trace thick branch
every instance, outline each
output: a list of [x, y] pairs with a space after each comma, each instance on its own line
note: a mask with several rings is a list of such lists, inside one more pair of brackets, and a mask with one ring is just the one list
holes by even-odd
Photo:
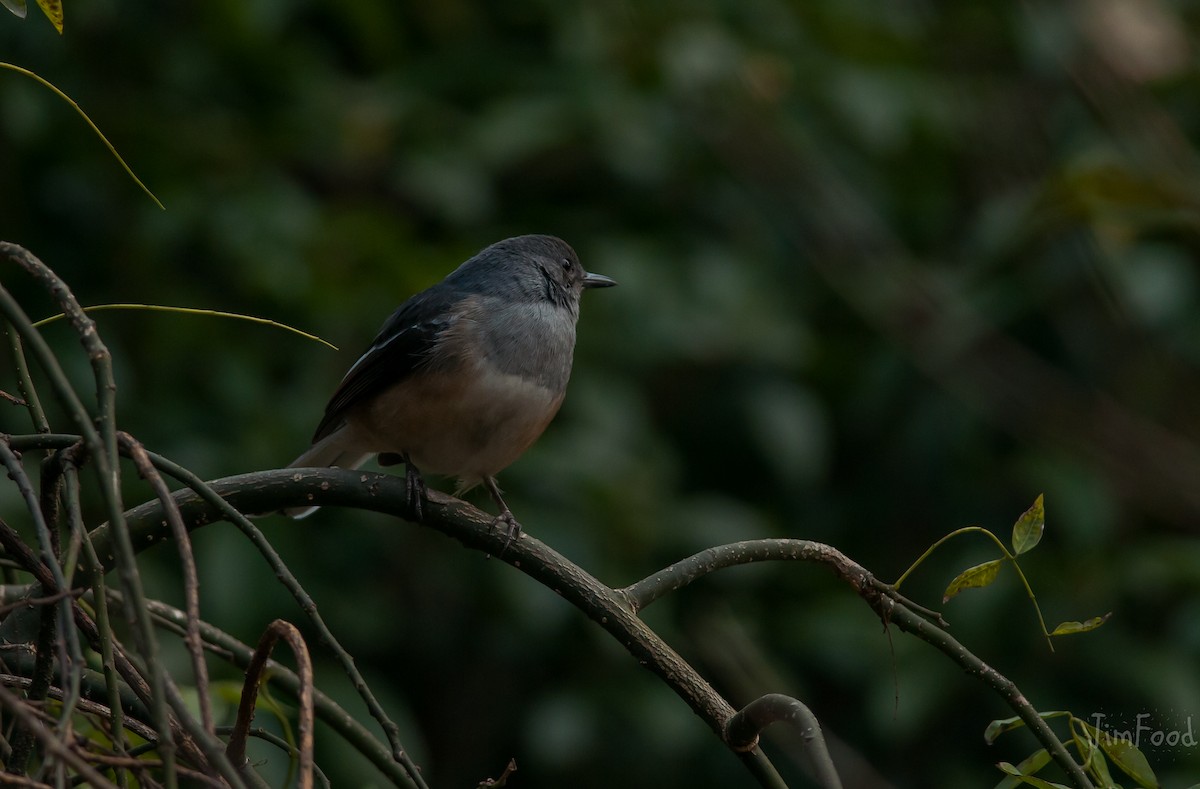
[[[463, 501], [432, 491], [424, 509], [423, 524], [507, 562], [565, 598], [612, 634], [637, 660], [659, 676], [725, 741], [725, 725], [735, 711], [700, 675], [637, 617], [637, 609], [715, 569], [764, 560], [814, 560], [826, 564], [877, 612], [881, 619], [930, 643], [995, 690], [1022, 719], [1078, 789], [1094, 789], [1085, 774], [1016, 685], [981, 660], [860, 565], [830, 546], [799, 540], [762, 540], [717, 547], [688, 558], [624, 590], [613, 590], [527, 533], [506, 548], [506, 534], [491, 527], [493, 518]], [[296, 505], [343, 506], [382, 512], [413, 520], [403, 479], [390, 475], [330, 468], [326, 469], [284, 469], [239, 475], [211, 482], [211, 487], [237, 509], [247, 512], [269, 512]], [[127, 512], [125, 518], [133, 543], [139, 551], [168, 535], [160, 501], [151, 501]], [[201, 527], [219, 516], [217, 509], [189, 490], [174, 494], [188, 529]], [[75, 441], [75, 436], [12, 436], [13, 448], [52, 448]], [[763, 784], [774, 784], [779, 778], [758, 748], [747, 757], [747, 764]], [[99, 527], [92, 536], [105, 571], [114, 563], [106, 527]]]
[[[612, 634], [643, 665], [662, 678], [723, 740], [726, 720], [735, 712], [731, 706], [684, 660], [636, 616], [624, 597], [527, 533], [505, 550], [506, 534], [492, 527], [493, 517], [459, 500], [433, 491], [424, 507], [423, 524], [513, 565], [561, 595]], [[377, 511], [413, 520], [404, 480], [391, 475], [331, 468], [327, 469], [287, 469], [244, 474], [211, 482], [211, 487], [237, 509], [247, 512], [270, 512], [297, 505], [342, 506]], [[125, 513], [125, 521], [135, 549], [140, 551], [166, 538], [169, 533], [160, 501], [151, 501]], [[174, 494], [187, 529], [196, 529], [219, 518], [219, 511], [190, 490]], [[740, 755], [762, 785], [782, 785], [779, 777], [759, 748]], [[105, 525], [92, 532], [92, 542], [105, 572], [115, 564], [109, 529]], [[14, 447], [36, 448], [75, 440], [68, 436], [23, 436], [10, 439]]]

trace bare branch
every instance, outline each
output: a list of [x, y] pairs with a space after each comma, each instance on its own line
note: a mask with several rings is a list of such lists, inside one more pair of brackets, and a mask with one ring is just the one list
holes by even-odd
[[[378, 741], [352, 716], [325, 694], [314, 688], [314, 705], [317, 716], [368, 759], [372, 764], [397, 785], [417, 787], [404, 767], [392, 759], [387, 747]], [[206, 649], [244, 669], [250, 665], [254, 652], [251, 647], [212, 625], [202, 621], [201, 630]], [[181, 636], [185, 632], [187, 617], [185, 612], [159, 601], [149, 600], [149, 609], [157, 624]], [[298, 699], [303, 684], [295, 672], [273, 660], [268, 660], [269, 681]]]
[[287, 642], [295, 657], [299, 682], [299, 729], [300, 739], [299, 754], [300, 766], [299, 785], [301, 789], [313, 789], [313, 672], [308, 650], [298, 630], [285, 620], [277, 619], [270, 624], [264, 633], [247, 668], [235, 726], [227, 746], [227, 754], [231, 762], [240, 769], [244, 769], [247, 761], [245, 748], [254, 714], [258, 692], [268, 660], [276, 642], [281, 638]]
[[184, 641], [191, 656], [202, 724], [206, 732], [213, 734], [214, 728], [208, 677], [199, 631], [199, 580], [188, 533], [169, 490], [162, 478], [154, 467], [144, 447], [130, 435], [122, 431], [117, 436], [122, 448], [133, 460], [141, 477], [151, 486], [165, 510], [172, 537], [176, 544], [183, 570], [186, 607], [188, 614], [188, 626]]
[[[702, 677], [638, 618], [635, 609], [716, 569], [766, 559], [819, 561], [829, 567], [875, 610], [885, 624], [893, 624], [933, 645], [966, 670], [993, 688], [1026, 724], [1079, 789], [1092, 789], [1091, 783], [1063, 745], [1017, 687], [916, 610], [864, 568], [830, 546], [799, 540], [762, 540], [709, 549], [623, 591], [614, 591], [526, 532], [505, 551], [505, 535], [491, 528], [492, 518], [466, 503], [431, 491], [423, 524], [510, 564], [562, 596], [607, 630], [643, 665], [662, 678], [724, 741], [726, 721], [734, 714], [731, 707]], [[286, 469], [251, 473], [214, 481], [208, 486], [224, 506], [261, 513], [304, 504], [353, 507], [412, 518], [404, 480], [390, 475], [331, 468], [327, 469]], [[131, 510], [125, 516], [131, 537], [141, 547], [165, 538], [161, 504], [154, 500]], [[221, 508], [190, 490], [174, 494], [187, 527], [196, 528], [224, 515]], [[778, 776], [758, 748], [742, 757], [762, 785], [777, 785]], [[69, 436], [23, 436], [10, 438], [14, 447], [38, 447], [74, 439]], [[113, 560], [105, 526], [93, 533], [100, 560], [107, 570]]]
[[34, 734], [47, 752], [62, 760], [89, 780], [91, 786], [101, 789], [116, 789], [116, 787], [75, 752], [47, 730], [45, 726], [35, 713], [19, 698], [0, 684], [0, 706], [8, 710], [21, 724], [26, 729]]
[[808, 707], [793, 697], [775, 693], [762, 696], [747, 705], [728, 720], [726, 728], [726, 738], [732, 748], [739, 750], [755, 746], [762, 731], [774, 722], [787, 722], [799, 728], [814, 769], [815, 778], [823, 789], [842, 789], [842, 783], [831, 760], [818, 720]]

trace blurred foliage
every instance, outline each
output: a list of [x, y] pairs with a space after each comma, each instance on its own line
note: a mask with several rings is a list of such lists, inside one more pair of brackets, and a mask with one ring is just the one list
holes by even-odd
[[[285, 464], [302, 450], [334, 384], [393, 307], [489, 242], [522, 232], [554, 232], [622, 287], [585, 298], [574, 379], [563, 413], [538, 445], [500, 478], [526, 528], [614, 586], [630, 582], [683, 555], [716, 543], [764, 535], [830, 541], [882, 577], [895, 577], [943, 533], [974, 522], [998, 530], [1043, 489], [1054, 528], [1023, 564], [1049, 622], [1112, 609], [1103, 629], [1046, 643], [1013, 576], [944, 606], [957, 638], [1014, 680], [1036, 705], [1127, 728], [1144, 712], [1160, 727], [1185, 727], [1200, 711], [1200, 399], [1196, 69], [1194, 4], [1167, 0], [983, 3], [727, 0], [658, 3], [244, 0], [154, 4], [74, 2], [62, 38], [44, 21], [0, 15], [0, 55], [47, 78], [81, 104], [167, 209], [162, 212], [139, 191], [69, 108], [33, 81], [0, 72], [0, 237], [25, 245], [67, 278], [84, 304], [130, 301], [247, 312], [309, 330], [343, 347], [340, 353], [274, 330], [212, 319], [142, 313], [96, 315], [116, 362], [123, 429], [208, 478]], [[524, 786], [742, 786], [747, 777], [688, 710], [588, 622], [529, 580], [416, 528], [367, 515], [325, 511], [305, 522], [263, 525], [408, 731], [406, 742], [437, 786], [472, 785], [516, 758]], [[848, 786], [981, 786], [1034, 750], [1021, 732], [986, 746], [983, 730], [1008, 709], [923, 644], [882, 634], [870, 611], [814, 567], [768, 566], [726, 571], [647, 611], [648, 620], [739, 704], [770, 690], [802, 697], [836, 739]], [[246, 544], [219, 525], [196, 534], [205, 617], [247, 640], [292, 605]], [[945, 547], [904, 588], [930, 604], [959, 569], [993, 557], [968, 540]], [[1145, 749], [1165, 786], [1200, 776], [1197, 748]], [[325, 749], [317, 758], [340, 786], [370, 784], [369, 767]], [[178, 571], [166, 550], [151, 593], [179, 602]], [[0, 411], [0, 431], [27, 431], [21, 411]], [[333, 693], [345, 682], [326, 661], [317, 681]], [[35, 304], [34, 289], [4, 273], [5, 285]]]

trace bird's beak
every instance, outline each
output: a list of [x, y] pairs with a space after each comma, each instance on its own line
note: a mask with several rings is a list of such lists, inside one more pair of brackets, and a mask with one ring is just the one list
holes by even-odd
[[616, 281], [606, 276], [593, 273], [587, 273], [583, 279], [583, 286], [585, 289], [589, 288], [610, 287], [618, 285]]

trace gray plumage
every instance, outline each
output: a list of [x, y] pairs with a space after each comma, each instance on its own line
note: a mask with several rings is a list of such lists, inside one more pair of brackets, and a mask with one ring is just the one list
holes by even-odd
[[[411, 495], [419, 512], [423, 486], [419, 470], [458, 478], [460, 491], [484, 482], [501, 510], [498, 521], [507, 521], [511, 537], [520, 531], [493, 478], [533, 444], [560, 408], [571, 370], [580, 297], [584, 288], [614, 286], [609, 278], [586, 272], [569, 244], [553, 236], [527, 235], [496, 242], [468, 260], [439, 283], [405, 301], [385, 323], [372, 344], [348, 372], [331, 399], [313, 437], [313, 446], [293, 462], [290, 467], [337, 466], [355, 468], [377, 453], [384, 464], [406, 462]], [[294, 517], [304, 517], [315, 507], [285, 510]]]

